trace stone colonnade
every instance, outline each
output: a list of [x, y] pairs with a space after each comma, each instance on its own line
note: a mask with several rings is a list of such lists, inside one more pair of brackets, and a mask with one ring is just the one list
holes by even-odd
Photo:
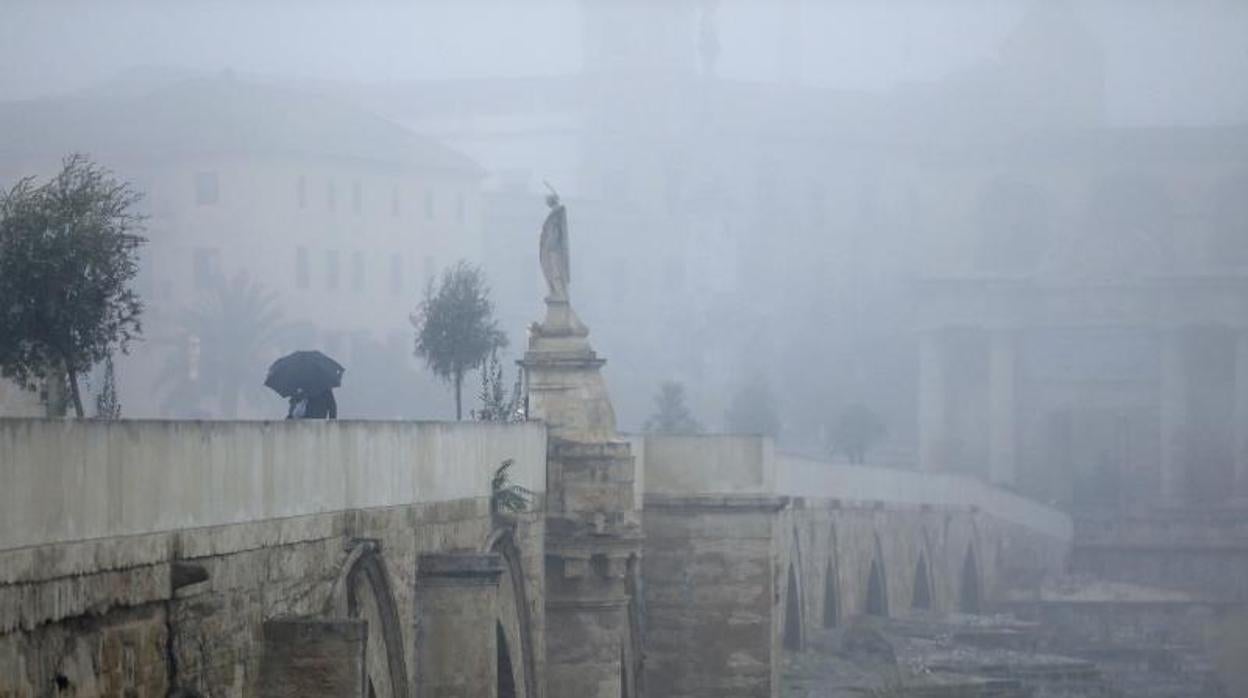
[[[1018, 366], [1018, 340], [1015, 330], [999, 329], [988, 332], [988, 435], [989, 479], [993, 484], [1012, 485], [1017, 481], [1018, 456], [1017, 400]], [[948, 367], [950, 356], [946, 339], [940, 331], [926, 331], [921, 334], [919, 341], [920, 361], [919, 384], [919, 465], [922, 470], [941, 471], [950, 470], [948, 441], [950, 428], [947, 411], [951, 393]]]
[[[1189, 326], [1161, 330], [1158, 388], [1160, 471], [1158, 496], [1164, 504], [1177, 505], [1184, 501], [1184, 479], [1188, 453], [1187, 442], [1190, 424], [1189, 395], [1189, 364], [1184, 352], [1184, 340]], [[989, 480], [995, 484], [1013, 486], [1018, 482], [1019, 344], [1019, 331], [1011, 328], [989, 328], [985, 330], [988, 347], [988, 442]], [[950, 429], [948, 407], [952, 398], [949, 343], [944, 328], [930, 328], [921, 332], [919, 339], [919, 465], [921, 470], [938, 471], [948, 470]], [[1238, 502], [1248, 500], [1248, 328], [1234, 328], [1234, 383], [1233, 448], [1234, 497]]]

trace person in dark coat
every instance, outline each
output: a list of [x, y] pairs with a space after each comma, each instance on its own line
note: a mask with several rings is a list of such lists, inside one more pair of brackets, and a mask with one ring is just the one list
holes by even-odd
[[297, 419], [301, 419], [305, 417], [307, 408], [307, 398], [302, 391], [297, 391], [289, 397], [289, 402], [288, 413], [286, 417], [287, 420]]
[[336, 401], [331, 388], [324, 391], [307, 397], [307, 403], [303, 419], [337, 419], [337, 408]]

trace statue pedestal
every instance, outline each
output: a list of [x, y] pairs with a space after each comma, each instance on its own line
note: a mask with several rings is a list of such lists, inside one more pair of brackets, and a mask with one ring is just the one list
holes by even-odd
[[614, 411], [600, 370], [606, 361], [598, 357], [588, 342], [588, 331], [565, 300], [548, 298], [546, 321], [531, 326], [528, 350], [519, 364], [525, 372], [529, 418], [544, 421], [548, 429], [545, 575], [546, 579], [548, 698], [619, 698], [636, 680], [632, 650], [638, 621], [631, 612], [640, 602], [630, 596], [630, 575], [638, 573], [641, 550], [640, 514], [635, 506], [635, 463], [628, 442], [618, 439]]
[[544, 421], [552, 437], [582, 442], [608, 442], [616, 439], [616, 419], [600, 370], [606, 361], [597, 356], [588, 342], [588, 330], [575, 315], [567, 301], [547, 299], [547, 316], [545, 322], [530, 326], [529, 349], [519, 364], [525, 372], [529, 418]]

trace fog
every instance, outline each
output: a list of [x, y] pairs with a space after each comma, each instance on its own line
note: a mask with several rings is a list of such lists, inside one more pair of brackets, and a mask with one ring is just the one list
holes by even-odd
[[[568, 75], [583, 70], [582, 4], [576, 0], [420, 2], [196, 2], [176, 3], [7, 0], [0, 32], [0, 89], [7, 99], [22, 99], [89, 87], [133, 70], [240, 71], [281, 78], [370, 82]], [[729, 79], [780, 81], [846, 89], [882, 90], [913, 82], [933, 81], [992, 57], [1000, 41], [1019, 20], [1031, 0], [959, 0], [870, 3], [851, 0], [760, 2], [749, 0], [686, 3], [693, 8], [714, 7], [721, 50], [718, 73]], [[1248, 108], [1248, 89], [1241, 78], [1248, 66], [1244, 38], [1248, 28], [1248, 9], [1234, 0], [1088, 0], [1076, 3], [1077, 14], [1103, 47], [1106, 61], [1107, 113], [1115, 123], [1209, 123], [1241, 120]]]
[[[146, 191], [151, 243], [140, 281], [149, 305], [146, 341], [119, 371], [134, 416], [275, 416], [284, 406], [252, 382], [275, 351], [307, 343], [341, 354], [348, 367], [343, 416], [447, 418], [450, 393], [412, 357], [410, 320], [425, 284], [459, 257], [484, 266], [509, 343], [505, 368], [524, 351], [526, 325], [540, 318], [542, 289], [536, 254], [546, 181], [566, 197], [572, 238], [572, 300], [603, 357], [622, 429], [641, 429], [664, 382], [680, 382], [693, 415], [706, 429], [773, 430], [786, 449], [836, 457], [837, 415], [866, 411], [885, 435], [867, 460], [911, 467], [923, 454], [920, 344], [926, 335], [968, 330], [986, 335], [936, 361], [944, 380], [958, 388], [939, 397], [945, 456], [969, 470], [988, 468], [992, 401], [988, 347], [999, 320], [955, 285], [1003, 278], [1072, 285], [1227, 272], [1245, 261], [1243, 190], [1248, 106], [1248, 4], [1233, 1], [787, 0], [448, 2], [8, 2], [0, 26], [0, 178], [46, 173], [69, 150], [84, 150]], [[1053, 420], [1085, 408], [1074, 395], [1108, 369], [1087, 356], [1122, 357], [1124, 347], [1139, 347], [1137, 363], [1115, 364], [1124, 385], [1086, 424], [1117, 414], [1142, 430], [1157, 429], [1147, 394], [1159, 380], [1154, 326], [1108, 313], [1087, 333], [1005, 322], [1020, 339], [1020, 463], [1048, 452]], [[215, 371], [251, 373], [227, 407], [207, 385], [170, 389], [155, 373], [197, 373], [216, 348], [187, 323], [208, 305], [248, 306], [256, 293], [283, 316], [281, 331], [242, 365], [226, 361]], [[1067, 446], [1100, 454], [1101, 427], [1089, 426]], [[1235, 396], [1194, 392], [1191, 409], [1212, 411]], [[1190, 351], [1231, 352], [1229, 340], [1199, 336]], [[1230, 445], [1234, 425], [1214, 428]], [[476, 404], [474, 375], [465, 400]]]
[[[1248, 19], [1248, 0], [0, 0], [0, 194], [0, 247], [0, 541], [0, 695], [250, 695], [255, 685], [313, 697], [334, 684], [382, 697], [408, 693], [519, 696], [814, 695], [923, 695], [1248, 696]], [[465, 374], [429, 357], [472, 345], [458, 321], [482, 304], [460, 301], [435, 333], [428, 300], [455, 273], [485, 280], [502, 345]], [[113, 210], [107, 239], [57, 189], [14, 186], [74, 169], [113, 202], [130, 200], [88, 165], [96, 162], [142, 195], [133, 211]], [[131, 289], [143, 300], [141, 335], [123, 356], [107, 354], [133, 321]], [[89, 326], [106, 300], [122, 308], [105, 333]], [[141, 214], [145, 242], [134, 255], [129, 212]], [[461, 377], [463, 419], [528, 424], [457, 424]]]

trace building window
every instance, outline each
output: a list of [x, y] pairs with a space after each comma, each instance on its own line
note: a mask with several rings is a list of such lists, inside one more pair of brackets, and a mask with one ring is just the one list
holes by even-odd
[[336, 201], [337, 197], [336, 184], [333, 179], [330, 179], [327, 184], [327, 189], [326, 193], [327, 201], [327, 206], [330, 211], [336, 211]]
[[219, 202], [219, 184], [217, 172], [200, 172], [195, 174], [194, 178], [195, 192], [195, 197], [197, 205], [213, 205]]
[[358, 250], [352, 253], [352, 290], [358, 292], [363, 292], [365, 285], [365, 261], [364, 254]]
[[392, 188], [391, 207], [391, 215], [395, 217], [399, 216], [400, 212], [400, 208], [399, 189], [397, 185]]
[[296, 189], [298, 207], [302, 209], [306, 208], [307, 203], [307, 199], [306, 176], [300, 175], [297, 180]]
[[390, 264], [390, 290], [393, 295], [398, 295], [402, 293], [403, 287], [403, 279], [402, 256], [396, 253], [391, 255]]
[[352, 188], [351, 192], [352, 198], [352, 211], [357, 214], [361, 213], [362, 209], [362, 187], [359, 180], [354, 180], [352, 183]]
[[193, 281], [195, 289], [202, 290], [213, 288], [216, 284], [220, 273], [220, 253], [218, 249], [198, 248], [193, 251]]
[[309, 256], [308, 249], [304, 247], [300, 247], [296, 249], [295, 266], [295, 284], [298, 289], [307, 289], [310, 285]]
[[333, 291], [339, 288], [340, 273], [339, 266], [339, 253], [335, 250], [330, 250], [326, 252], [326, 289]]
[[433, 220], [435, 216], [434, 203], [434, 195], [432, 190], [426, 190], [424, 197], [424, 206], [426, 219]]

